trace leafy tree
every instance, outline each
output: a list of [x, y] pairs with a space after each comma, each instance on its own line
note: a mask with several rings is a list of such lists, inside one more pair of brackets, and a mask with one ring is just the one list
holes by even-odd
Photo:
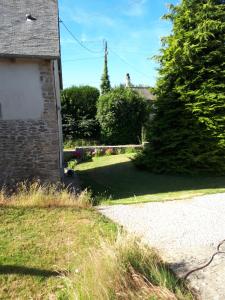
[[97, 111], [96, 104], [100, 94], [98, 89], [90, 86], [82, 86], [78, 87], [74, 86], [63, 90], [61, 95], [62, 103], [62, 115], [63, 131], [65, 139], [88, 138], [97, 138], [99, 134], [99, 125], [96, 119], [96, 115]]
[[103, 74], [101, 80], [101, 87], [100, 85], [101, 90], [101, 94], [104, 94], [110, 91], [111, 90], [111, 86], [108, 72], [108, 52], [107, 43], [106, 41], [105, 48], [105, 54], [104, 65], [104, 69]]
[[112, 90], [108, 93], [100, 97], [97, 104], [97, 118], [100, 124], [101, 128], [101, 135], [102, 141], [108, 144], [123, 144], [136, 143], [140, 142], [141, 138], [141, 131], [146, 119], [147, 111], [147, 104], [145, 100], [136, 92], [130, 89], [120, 87]]
[[170, 6], [170, 13], [164, 17], [171, 20], [173, 24], [173, 31], [171, 35], [163, 39], [163, 47], [159, 61], [161, 65], [156, 90], [157, 100], [155, 104], [155, 116], [152, 122], [148, 135], [150, 143], [149, 148], [137, 157], [137, 165], [147, 167], [156, 172], [190, 173], [197, 172], [208, 172], [225, 173], [225, 5], [223, 0], [183, 0], [179, 6]]

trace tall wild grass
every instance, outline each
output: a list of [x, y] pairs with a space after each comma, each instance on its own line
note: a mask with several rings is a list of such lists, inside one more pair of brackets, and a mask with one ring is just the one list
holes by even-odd
[[129, 300], [139, 300], [161, 299], [165, 300], [186, 299], [194, 299], [192, 295], [182, 283], [178, 283], [177, 279], [155, 252], [150, 249], [138, 240], [131, 236], [124, 233], [120, 233], [115, 241], [111, 241], [102, 240], [98, 250], [94, 249], [89, 251], [88, 256], [84, 263], [72, 272], [69, 277], [64, 278], [65, 286], [60, 296], [60, 299], [92, 300], [109, 300], [114, 299]]
[[68, 188], [55, 185], [45, 184], [47, 185], [41, 185], [40, 182], [35, 182], [31, 184], [23, 183], [17, 184], [16, 191], [10, 192], [3, 187], [0, 191], [0, 206], [36, 207], [67, 207], [88, 208], [92, 206], [92, 201], [91, 196], [89, 192], [85, 190], [79, 194], [72, 193]]

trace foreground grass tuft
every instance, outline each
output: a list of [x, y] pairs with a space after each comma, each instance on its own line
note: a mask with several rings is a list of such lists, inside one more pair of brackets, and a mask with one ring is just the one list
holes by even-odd
[[120, 233], [117, 237], [115, 241], [111, 242], [105, 240], [101, 240], [99, 250], [91, 249], [88, 254], [88, 259], [75, 272], [65, 279], [65, 287], [61, 294], [61, 299], [79, 299], [86, 300], [97, 299], [101, 300], [116, 299], [172, 299], [194, 299], [192, 295], [182, 283], [178, 284], [177, 279], [155, 252], [151, 250], [137, 239], [125, 233]]
[[92, 206], [92, 201], [90, 193], [86, 190], [78, 194], [71, 193], [68, 188], [63, 188], [56, 185], [42, 185], [38, 182], [35, 182], [29, 185], [25, 183], [20, 183], [17, 187], [15, 192], [8, 194], [4, 188], [0, 192], [0, 205], [6, 206], [31, 207], [66, 207], [89, 208]]

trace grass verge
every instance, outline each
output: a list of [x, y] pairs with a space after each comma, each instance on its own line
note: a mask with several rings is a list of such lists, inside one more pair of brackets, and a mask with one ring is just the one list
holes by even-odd
[[182, 283], [178, 284], [175, 277], [155, 253], [141, 243], [137, 239], [120, 232], [117, 226], [91, 208], [90, 196], [86, 193], [77, 196], [70, 193], [66, 190], [61, 191], [53, 187], [41, 187], [38, 183], [30, 186], [22, 185], [17, 192], [8, 196], [3, 190], [0, 194], [0, 216], [1, 220], [0, 235], [0, 299], [79, 299], [83, 300], [100, 299], [193, 299], [191, 294]]
[[106, 156], [93, 158], [93, 162], [82, 163], [76, 166], [76, 170], [84, 186], [94, 191], [94, 195], [106, 204], [131, 204], [158, 201], [165, 201], [183, 199], [209, 194], [225, 192], [225, 177], [223, 176], [218, 177], [202, 176], [186, 176], [158, 175], [136, 169], [131, 160], [130, 159], [131, 155], [122, 154], [118, 155]]

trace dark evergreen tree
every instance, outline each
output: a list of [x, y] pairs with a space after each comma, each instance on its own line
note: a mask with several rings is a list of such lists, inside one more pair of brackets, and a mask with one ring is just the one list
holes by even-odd
[[109, 80], [108, 67], [108, 52], [107, 41], [105, 44], [105, 50], [104, 65], [104, 69], [103, 74], [101, 80], [101, 87], [100, 85], [101, 90], [101, 94], [105, 94], [111, 90], [110, 79]]
[[61, 94], [62, 116], [62, 123], [64, 139], [67, 140], [73, 140], [81, 138], [95, 139], [99, 137], [99, 124], [96, 119], [97, 108], [96, 105], [98, 99], [100, 95], [99, 91], [97, 88], [89, 86], [72, 86], [72, 87], [64, 89]]
[[137, 157], [137, 165], [148, 168], [155, 172], [182, 173], [204, 172], [225, 173], [225, 7], [224, 0], [183, 0], [179, 6], [170, 6], [171, 12], [164, 17], [171, 20], [173, 24], [173, 30], [171, 35], [163, 40], [163, 46], [159, 60], [161, 65], [156, 90], [157, 100], [155, 104], [155, 115], [148, 134], [149, 148]]

